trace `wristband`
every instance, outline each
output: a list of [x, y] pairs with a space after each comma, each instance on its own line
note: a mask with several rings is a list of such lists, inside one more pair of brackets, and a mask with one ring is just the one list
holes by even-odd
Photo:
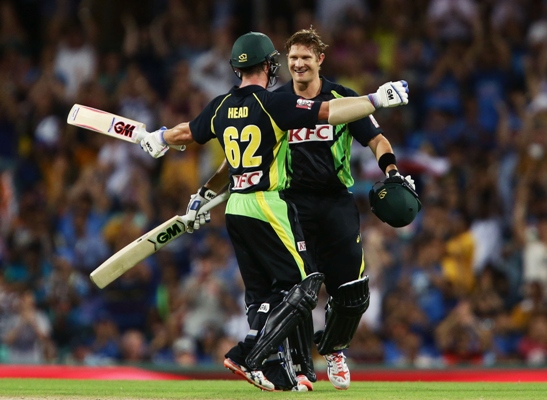
[[167, 129], [164, 125], [161, 129], [160, 127], [160, 136], [161, 144], [166, 145], [167, 145], [167, 143], [164, 138], [164, 133]]
[[378, 109], [379, 107], [378, 103], [379, 103], [378, 99], [378, 95], [375, 93], [371, 94], [370, 94], [367, 96], [370, 102], [371, 102], [375, 109]]
[[388, 166], [392, 164], [396, 165], [396, 158], [394, 154], [392, 153], [384, 153], [380, 158], [378, 161], [378, 165], [384, 174], [386, 174], [386, 170]]
[[212, 190], [207, 188], [203, 186], [204, 187], [201, 187], [198, 193], [199, 195], [205, 199], [210, 201], [211, 200], [217, 196], [217, 193]]

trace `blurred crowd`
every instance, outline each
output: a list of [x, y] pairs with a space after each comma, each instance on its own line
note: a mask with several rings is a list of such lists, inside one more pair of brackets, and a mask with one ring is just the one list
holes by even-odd
[[[87, 275], [116, 251], [175, 214], [183, 215], [190, 197], [222, 161], [223, 154], [217, 142], [191, 146], [184, 152], [171, 151], [154, 161], [137, 146], [65, 124], [70, 107], [76, 102], [144, 122], [150, 131], [194, 118], [208, 101], [238, 83], [228, 63], [234, 38], [251, 30], [267, 33], [282, 54], [280, 85], [290, 79], [284, 58], [284, 40], [297, 30], [313, 25], [329, 45], [321, 74], [366, 95], [386, 81], [404, 79], [410, 83], [410, 105], [374, 113], [396, 152], [400, 171], [414, 177], [424, 208], [411, 226], [394, 230], [370, 213], [367, 190], [382, 177], [371, 151], [356, 144], [352, 160], [361, 216], [364, 253], [371, 284], [371, 304], [347, 353], [350, 363], [426, 368], [452, 365], [547, 364], [547, 1], [543, 0], [199, 0], [0, 0], [0, 363], [57, 363], [99, 365], [142, 362], [185, 367], [220, 364], [224, 354], [247, 330], [239, 270], [224, 226], [223, 205], [213, 210], [211, 223], [174, 241], [101, 291], [92, 284]], [[313, 315], [317, 330], [323, 325], [325, 293]]]

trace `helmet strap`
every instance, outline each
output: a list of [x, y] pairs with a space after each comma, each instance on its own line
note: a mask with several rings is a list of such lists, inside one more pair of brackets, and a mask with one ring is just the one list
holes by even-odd
[[278, 61], [279, 52], [276, 51], [270, 55], [266, 58], [266, 60], [268, 64], [268, 87], [270, 87], [274, 86], [277, 82], [278, 76], [278, 72], [280, 67], [280, 63]]

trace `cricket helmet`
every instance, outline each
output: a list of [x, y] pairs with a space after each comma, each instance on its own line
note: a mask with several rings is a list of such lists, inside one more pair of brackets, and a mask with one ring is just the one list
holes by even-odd
[[417, 214], [421, 209], [421, 203], [416, 192], [410, 186], [404, 179], [400, 181], [389, 178], [382, 182], [379, 182], [373, 186], [369, 193], [369, 199], [372, 212], [381, 220], [393, 227], [403, 227], [409, 225], [415, 218]]
[[[270, 80], [270, 85], [273, 85], [277, 79], [277, 72], [280, 65], [278, 61], [279, 52], [275, 48], [270, 38], [265, 34], [257, 32], [249, 32], [239, 37], [235, 42], [232, 48], [230, 63], [233, 68], [244, 68], [253, 66], [265, 62], [269, 62], [269, 69], [268, 76]], [[236, 75], [241, 78], [240, 73], [236, 72]]]

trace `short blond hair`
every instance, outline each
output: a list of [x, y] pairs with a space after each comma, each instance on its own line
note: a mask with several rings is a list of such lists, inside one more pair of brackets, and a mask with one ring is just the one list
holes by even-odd
[[311, 25], [309, 29], [302, 29], [294, 33], [285, 43], [285, 48], [288, 53], [293, 45], [302, 45], [312, 49], [317, 56], [325, 52], [328, 47], [328, 45], [323, 42], [320, 36], [316, 30]]

